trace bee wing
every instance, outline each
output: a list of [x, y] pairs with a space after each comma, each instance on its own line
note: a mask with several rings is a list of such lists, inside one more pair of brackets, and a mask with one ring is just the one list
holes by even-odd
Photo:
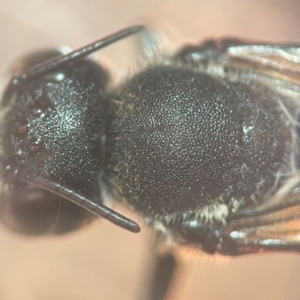
[[229, 67], [240, 70], [242, 77], [258, 80], [278, 91], [286, 95], [293, 97], [299, 97], [300, 93], [300, 45], [290, 45], [286, 44], [278, 45], [274, 45], [246, 42], [238, 40], [225, 39], [217, 42], [219, 48], [222, 52]]
[[272, 197], [267, 201], [261, 204], [251, 208], [244, 209], [228, 217], [228, 225], [223, 233], [223, 238], [224, 242], [222, 246], [221, 252], [231, 253], [231, 255], [236, 254], [241, 254], [272, 250], [289, 251], [300, 251], [300, 204], [299, 175], [295, 175]]
[[224, 40], [220, 42], [224, 51], [225, 49], [227, 54], [232, 61], [252, 67], [261, 71], [264, 70], [269, 71], [273, 70], [273, 72], [288, 75], [286, 76], [300, 75], [300, 45], [285, 45], [249, 44], [249, 43], [234, 45], [228, 45], [228, 41]]
[[[238, 254], [251, 253], [259, 251], [272, 250], [285, 250], [300, 251], [300, 176], [296, 170], [295, 175], [287, 181], [281, 189], [276, 194], [266, 201], [261, 204], [254, 207], [243, 210], [230, 216], [222, 238], [221, 252], [225, 253]], [[249, 43], [237, 40], [222, 40], [218, 42], [218, 47], [223, 54], [224, 60], [228, 67], [233, 69], [239, 79], [258, 81], [268, 86], [275, 91], [285, 96], [284, 101], [285, 105], [289, 105], [293, 102], [295, 108], [299, 108], [300, 98], [300, 45], [274, 45]], [[298, 120], [298, 109], [293, 109], [294, 119]], [[296, 125], [299, 126], [298, 121]]]
[[279, 210], [275, 210], [259, 216], [247, 217], [235, 220], [229, 222], [223, 234], [223, 243], [221, 252], [233, 255], [275, 250], [280, 251], [300, 251], [300, 205], [290, 206]]

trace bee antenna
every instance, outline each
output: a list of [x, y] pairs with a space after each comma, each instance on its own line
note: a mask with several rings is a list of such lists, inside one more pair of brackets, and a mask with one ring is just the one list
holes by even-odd
[[18, 177], [22, 180], [35, 185], [41, 188], [59, 196], [74, 203], [91, 212], [92, 213], [104, 218], [116, 225], [134, 233], [140, 232], [140, 227], [137, 223], [130, 219], [129, 219], [113, 210], [102, 204], [91, 200], [82, 194], [67, 187], [61, 185], [55, 182], [47, 180], [37, 177], [32, 180], [28, 180], [25, 176], [18, 174]]

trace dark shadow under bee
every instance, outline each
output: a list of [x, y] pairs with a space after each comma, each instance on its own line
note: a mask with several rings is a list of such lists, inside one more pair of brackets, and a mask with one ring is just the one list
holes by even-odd
[[300, 250], [297, 238], [300, 227], [298, 219], [300, 177], [298, 173], [299, 149], [298, 133], [300, 76], [296, 63], [293, 70], [290, 65], [299, 48], [292, 45], [270, 45], [247, 43], [231, 39], [207, 42], [193, 46], [185, 46], [159, 63], [152, 63], [111, 90], [108, 70], [85, 57], [89, 54], [120, 39], [147, 30], [141, 26], [133, 26], [80, 49], [64, 55], [51, 50], [28, 58], [9, 83], [2, 100], [1, 153], [2, 177], [1, 220], [12, 229], [28, 234], [61, 233], [73, 230], [93, 220], [95, 213], [132, 232], [138, 232], [140, 226], [106, 206], [108, 197], [125, 201], [153, 228], [162, 234], [169, 241], [198, 247], [207, 252], [233, 255], [257, 252], [261, 250]]

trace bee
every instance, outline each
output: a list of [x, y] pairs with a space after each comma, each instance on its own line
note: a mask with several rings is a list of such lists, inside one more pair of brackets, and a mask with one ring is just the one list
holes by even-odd
[[0, 215], [3, 223], [15, 231], [33, 235], [49, 233], [62, 234], [76, 229], [94, 220], [96, 216], [100, 216], [125, 229], [135, 233], [140, 231], [140, 225], [108, 207], [110, 199], [124, 202], [142, 217], [148, 225], [167, 241], [180, 245], [194, 247], [210, 254], [218, 253], [231, 256], [275, 250], [299, 251], [300, 213], [299, 137], [300, 91], [300, 45], [274, 45], [231, 39], [209, 40], [199, 44], [182, 46], [174, 54], [161, 55], [116, 86], [112, 86], [108, 69], [100, 64], [88, 59], [88, 55], [130, 35], [146, 32], [145, 26], [132, 26], [68, 54], [50, 50], [37, 53], [25, 59], [3, 93], [1, 105], [0, 163], [2, 167]]

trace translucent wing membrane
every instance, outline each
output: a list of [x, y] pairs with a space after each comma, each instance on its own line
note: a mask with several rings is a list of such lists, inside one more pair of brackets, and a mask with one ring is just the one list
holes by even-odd
[[274, 45], [254, 44], [239, 42], [235, 46], [231, 40], [223, 40], [219, 42], [224, 51], [230, 65], [231, 66], [245, 70], [249, 77], [257, 77], [258, 74], [263, 76], [258, 79], [269, 85], [274, 84], [275, 80], [281, 81], [279, 84], [278, 90], [288, 95], [299, 95], [300, 91], [300, 45]]
[[[287, 250], [300, 251], [300, 196], [298, 188], [299, 186], [299, 175], [292, 178], [272, 197], [267, 201], [257, 206], [242, 210], [236, 214], [232, 214], [228, 219], [229, 223], [224, 232], [224, 238], [229, 239], [239, 246], [249, 246], [266, 249]], [[238, 250], [242, 252], [245, 250]]]
[[226, 228], [223, 234], [223, 239], [229, 241], [234, 244], [235, 254], [244, 254], [248, 252], [257, 252], [263, 250], [300, 251], [300, 205], [290, 206], [279, 210], [275, 210], [258, 216], [247, 217], [231, 221]]
[[[300, 195], [299, 191], [300, 179], [295, 162], [293, 169], [294, 173], [272, 197], [264, 200], [262, 204], [258, 204], [250, 208], [241, 210], [236, 213], [229, 216], [227, 225], [222, 237], [224, 242], [222, 252], [228, 251], [232, 254], [242, 254], [255, 252], [263, 250], [285, 250], [300, 251]], [[218, 47], [221, 51], [225, 62], [229, 69], [238, 70], [237, 75], [241, 79], [252, 81], [260, 82], [268, 86], [280, 94], [284, 96], [284, 100], [283, 107], [294, 121], [294, 131], [298, 133], [299, 121], [299, 112], [297, 108], [300, 102], [300, 45], [268, 45], [251, 43], [234, 40], [222, 40], [217, 42]], [[296, 144], [298, 144], [298, 137], [296, 137]], [[290, 106], [294, 108], [286, 109]]]

